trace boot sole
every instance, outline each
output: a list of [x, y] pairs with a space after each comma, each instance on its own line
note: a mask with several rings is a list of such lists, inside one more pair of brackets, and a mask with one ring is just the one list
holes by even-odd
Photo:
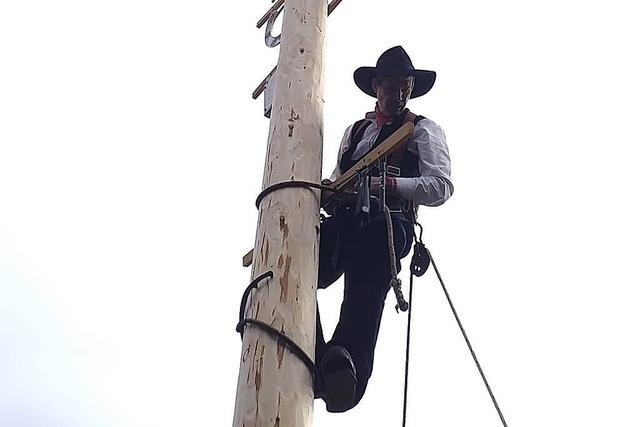
[[327, 411], [333, 413], [340, 412], [344, 412], [353, 407], [353, 402], [355, 397], [356, 381], [354, 373], [348, 369], [341, 369], [324, 375], [325, 386], [326, 390], [325, 399]]

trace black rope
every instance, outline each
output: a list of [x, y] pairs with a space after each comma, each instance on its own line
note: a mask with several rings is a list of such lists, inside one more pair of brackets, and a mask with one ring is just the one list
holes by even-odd
[[[289, 349], [294, 354], [303, 362], [308, 369], [316, 386], [321, 379], [319, 371], [313, 360], [300, 346], [281, 331], [266, 323], [256, 319], [245, 318], [246, 305], [250, 294], [253, 289], [257, 289], [260, 282], [265, 279], [269, 279], [273, 278], [273, 271], [267, 271], [254, 279], [248, 286], [244, 292], [241, 301], [239, 313], [239, 321], [235, 329], [243, 336], [244, 328], [248, 325], [254, 326], [262, 330], [270, 335], [277, 340], [281, 340]], [[284, 188], [312, 188], [335, 193], [347, 194], [346, 192], [323, 184], [297, 180], [290, 180], [272, 184], [260, 192], [256, 199], [256, 207], [259, 208], [262, 200], [269, 194], [274, 191]]]
[[250, 293], [252, 289], [257, 289], [260, 282], [268, 277], [269, 279], [273, 278], [273, 271], [267, 271], [254, 279], [248, 286], [244, 292], [241, 300], [239, 318], [239, 322], [242, 322], [245, 316], [245, 312], [247, 300]]
[[504, 427], [508, 427], [506, 422], [487, 380], [485, 375], [470, 342], [464, 329], [447, 290], [430, 251], [427, 250], [427, 252], [442, 288], [445, 294], [447, 300], [469, 349], [479, 372], [501, 420]]
[[266, 323], [256, 319], [245, 318], [246, 303], [251, 290], [257, 289], [260, 282], [267, 278], [273, 278], [273, 271], [267, 271], [254, 279], [248, 286], [243, 294], [240, 307], [239, 321], [235, 329], [243, 336], [244, 329], [246, 325], [252, 325], [266, 332], [277, 340], [282, 340], [292, 353], [298, 357], [305, 365], [311, 374], [314, 385], [321, 378], [314, 362], [301, 347], [281, 331]]
[[420, 229], [420, 234], [417, 236], [414, 228], [414, 253], [412, 257], [410, 268], [409, 312], [408, 313], [406, 343], [405, 366], [404, 396], [403, 409], [403, 421], [402, 426], [406, 427], [406, 421], [408, 397], [408, 383], [410, 348], [411, 316], [413, 304], [412, 300], [413, 292], [413, 282], [414, 276], [422, 276], [427, 270], [430, 264], [432, 265], [452, 311], [480, 374], [504, 427], [508, 427], [506, 422], [479, 362], [465, 331], [438, 269], [430, 252], [422, 242], [423, 228], [417, 221], [413, 221]]
[[[404, 397], [403, 408], [403, 427], [406, 427], [406, 420], [408, 397], [408, 379], [410, 355], [410, 341], [413, 288], [413, 281], [414, 275], [420, 277], [426, 272], [430, 264], [432, 264], [450, 307], [485, 385], [504, 427], [508, 427], [506, 422], [465, 331], [433, 258], [430, 252], [422, 242], [423, 227], [418, 223], [414, 222], [420, 229], [419, 239], [414, 232], [415, 246], [410, 268], [410, 282], [405, 363]], [[315, 384], [322, 379], [314, 362], [301, 347], [283, 333], [270, 325], [256, 319], [245, 318], [244, 315], [249, 294], [253, 289], [257, 289], [260, 282], [266, 278], [273, 278], [273, 272], [269, 271], [259, 276], [252, 281], [244, 292], [241, 302], [239, 320], [236, 330], [242, 335], [246, 325], [253, 325], [266, 332], [277, 340], [282, 340], [287, 347], [303, 362], [308, 369]], [[284, 188], [313, 188], [330, 192], [347, 194], [343, 190], [339, 190], [329, 186], [305, 181], [292, 180], [277, 183], [269, 186], [260, 193], [256, 200], [256, 207], [259, 208], [261, 201], [271, 192]]]
[[[408, 392], [409, 363], [410, 353], [410, 344], [411, 322], [413, 304], [412, 300], [413, 292], [413, 281], [414, 277], [413, 266], [413, 261], [412, 259], [409, 287], [409, 304], [407, 324], [406, 343], [405, 366], [404, 392], [403, 411], [403, 421], [402, 426], [405, 427], [406, 425], [407, 414]], [[415, 245], [414, 247], [414, 252], [415, 250]], [[415, 251], [414, 253], [414, 258], [415, 256]]]
[[335, 193], [346, 193], [342, 190], [341, 190], [325, 185], [306, 181], [296, 180], [290, 180], [277, 183], [270, 185], [260, 192], [256, 199], [256, 207], [259, 208], [261, 201], [269, 194], [274, 191], [284, 188], [312, 188]]
[[420, 228], [420, 233], [418, 237], [415, 232], [415, 227], [413, 231], [414, 251], [410, 265], [409, 306], [408, 313], [406, 339], [405, 368], [404, 390], [403, 409], [403, 421], [402, 426], [406, 427], [408, 396], [408, 383], [410, 355], [410, 347], [411, 325], [413, 302], [412, 303], [413, 291], [413, 286], [414, 276], [422, 276], [427, 270], [430, 264], [429, 254], [425, 246], [422, 241], [423, 227], [414, 219], [414, 224]]

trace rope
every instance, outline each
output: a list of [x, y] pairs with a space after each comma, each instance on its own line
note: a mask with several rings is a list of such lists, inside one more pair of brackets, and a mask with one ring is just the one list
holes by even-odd
[[[403, 414], [403, 427], [406, 427], [408, 395], [408, 380], [410, 357], [410, 340], [414, 275], [420, 277], [427, 271], [429, 264], [432, 264], [450, 307], [488, 392], [504, 427], [508, 427], [506, 422], [466, 333], [430, 251], [425, 246], [422, 241], [423, 228], [417, 221], [413, 222], [420, 228], [420, 235], [419, 239], [414, 233], [415, 246], [410, 268], [410, 279], [409, 302], [405, 302], [401, 289], [401, 282], [397, 275], [397, 261], [395, 255], [393, 240], [393, 226], [390, 212], [386, 204], [386, 190], [385, 186], [386, 168], [382, 168], [382, 174], [381, 204], [386, 220], [392, 277], [390, 283], [396, 295], [397, 301], [396, 310], [408, 311], [406, 342]], [[321, 379], [317, 366], [304, 350], [282, 332], [261, 321], [244, 317], [248, 297], [252, 289], [257, 289], [260, 282], [267, 278], [273, 278], [273, 272], [269, 271], [259, 276], [252, 281], [244, 292], [241, 302], [239, 320], [236, 330], [242, 335], [246, 325], [252, 325], [266, 332], [277, 340], [281, 340], [307, 367], [315, 384]], [[346, 193], [342, 191], [325, 185], [304, 181], [291, 180], [277, 183], [269, 186], [260, 193], [255, 201], [258, 209], [261, 202], [271, 192], [284, 188], [313, 188], [335, 193]]]
[[414, 253], [411, 261], [410, 272], [409, 309], [408, 314], [406, 340], [405, 367], [404, 395], [403, 408], [403, 417], [402, 426], [406, 427], [408, 395], [408, 386], [410, 347], [411, 321], [413, 304], [413, 282], [414, 276], [422, 276], [427, 270], [430, 264], [432, 264], [435, 272], [451, 309], [484, 383], [502, 423], [503, 427], [508, 427], [497, 401], [489, 385], [481, 366], [465, 331], [438, 269], [430, 252], [425, 246], [422, 241], [423, 228], [418, 222], [414, 220], [414, 224], [420, 228], [420, 233], [419, 238], [416, 234], [414, 229]]
[[428, 251], [422, 241], [423, 227], [413, 218], [414, 224], [420, 228], [420, 233], [419, 238], [415, 233], [415, 228], [413, 233], [414, 247], [414, 253], [411, 260], [410, 269], [409, 304], [407, 324], [406, 342], [405, 365], [404, 393], [403, 406], [403, 427], [406, 426], [408, 395], [409, 361], [410, 359], [410, 347], [411, 325], [413, 302], [413, 286], [414, 276], [422, 276], [428, 269], [430, 262]]
[[501, 411], [480, 364], [471, 344], [463, 327], [459, 317], [448, 292], [434, 260], [429, 250], [427, 250], [430, 259], [447, 300], [468, 347], [487, 390], [504, 427], [508, 427], [504, 417]]
[[247, 300], [251, 290], [258, 288], [259, 283], [263, 280], [267, 278], [272, 279], [273, 277], [273, 271], [267, 271], [254, 279], [248, 286], [244, 292], [241, 300], [239, 318], [239, 323], [244, 319]]
[[386, 205], [384, 205], [384, 210], [387, 228], [388, 240], [388, 248], [390, 256], [391, 274], [390, 286], [394, 291], [396, 297], [397, 303], [395, 307], [396, 311], [400, 310], [404, 312], [411, 308], [405, 299], [401, 288], [402, 284], [401, 280], [397, 275], [397, 263], [394, 246], [393, 235], [393, 228], [390, 211]]
[[413, 280], [414, 276], [413, 269], [413, 259], [412, 261], [412, 266], [410, 275], [409, 290], [409, 304], [407, 324], [406, 342], [405, 365], [404, 391], [403, 408], [403, 421], [402, 426], [406, 427], [408, 395], [408, 387], [409, 367], [410, 347], [410, 343], [411, 323], [413, 303], [412, 304], [413, 288]]
[[284, 181], [270, 185], [260, 192], [256, 199], [255, 203], [257, 208], [259, 208], [261, 201], [269, 194], [274, 191], [284, 188], [312, 188], [330, 192], [335, 193], [347, 194], [343, 191], [326, 185], [305, 181], [297, 180], [291, 180], [289, 181]]
[[248, 286], [243, 294], [240, 307], [240, 312], [239, 321], [235, 330], [243, 336], [244, 328], [248, 325], [252, 325], [266, 332], [276, 340], [282, 340], [292, 353], [298, 357], [306, 366], [310, 373], [314, 384], [322, 379], [314, 362], [301, 347], [281, 331], [266, 323], [256, 319], [245, 318], [246, 303], [251, 290], [256, 289], [261, 281], [268, 278], [273, 278], [273, 271], [267, 271], [254, 279]]
[[397, 303], [395, 307], [396, 313], [399, 309], [404, 312], [409, 309], [409, 305], [405, 299], [401, 289], [402, 283], [398, 276], [397, 267], [397, 262], [394, 245], [393, 225], [390, 211], [386, 203], [386, 167], [387, 165], [386, 158], [382, 158], [379, 162], [380, 177], [382, 185], [381, 186], [381, 192], [380, 205], [383, 210], [385, 218], [388, 239], [387, 240], [391, 271], [390, 287], [393, 289], [396, 297]]

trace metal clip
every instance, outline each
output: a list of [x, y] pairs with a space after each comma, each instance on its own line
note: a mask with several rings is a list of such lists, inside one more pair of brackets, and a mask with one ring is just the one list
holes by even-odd
[[392, 165], [388, 165], [387, 168], [387, 175], [397, 177], [399, 177], [401, 173], [401, 169]]
[[356, 207], [355, 214], [358, 215], [361, 213], [368, 215], [370, 212], [370, 193], [369, 178], [365, 170], [359, 174], [359, 176], [355, 187], [356, 197]]

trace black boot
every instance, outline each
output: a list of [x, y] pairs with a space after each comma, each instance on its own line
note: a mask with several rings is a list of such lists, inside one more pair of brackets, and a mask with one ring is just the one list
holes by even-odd
[[348, 410], [355, 406], [355, 397], [357, 380], [355, 366], [349, 353], [344, 347], [337, 345], [333, 345], [328, 348], [321, 359], [319, 366], [322, 377], [323, 385], [323, 389], [319, 396], [326, 402], [326, 408], [328, 412], [343, 412]]

